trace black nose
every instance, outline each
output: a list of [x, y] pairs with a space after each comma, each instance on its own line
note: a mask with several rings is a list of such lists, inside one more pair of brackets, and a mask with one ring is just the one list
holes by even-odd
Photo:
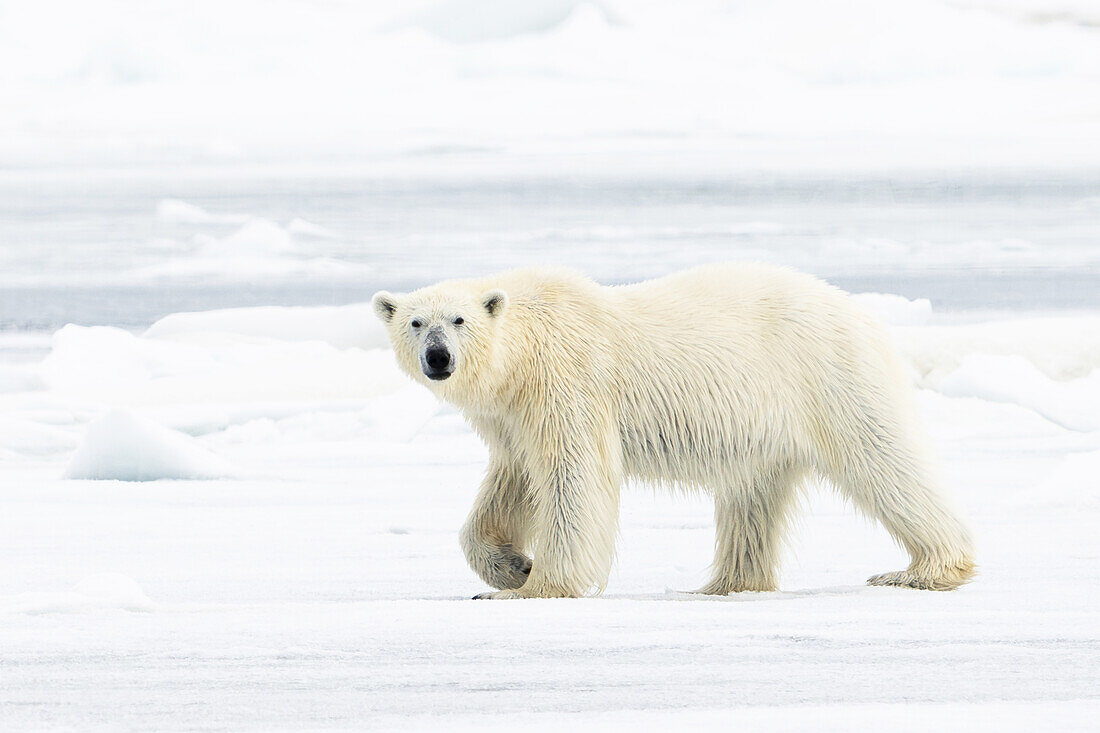
[[450, 364], [451, 360], [451, 356], [447, 349], [443, 348], [430, 348], [425, 355], [425, 360], [429, 368], [435, 371], [444, 371]]

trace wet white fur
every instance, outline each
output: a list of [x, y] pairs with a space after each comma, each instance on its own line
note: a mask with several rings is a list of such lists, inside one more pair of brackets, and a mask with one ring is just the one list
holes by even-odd
[[[716, 551], [707, 593], [776, 589], [780, 545], [800, 486], [809, 475], [825, 478], [867, 515], [879, 521], [911, 556], [909, 569], [872, 578], [869, 583], [942, 590], [958, 587], [974, 573], [972, 543], [962, 520], [938, 490], [916, 424], [909, 383], [882, 328], [841, 291], [807, 275], [757, 263], [708, 266], [633, 285], [604, 287], [571, 272], [541, 269], [514, 271], [479, 280], [447, 281], [400, 297], [381, 292], [374, 297], [402, 368], [444, 400], [457, 406], [488, 445], [491, 457], [488, 472], [460, 539], [471, 567], [503, 597], [579, 596], [605, 586], [614, 553], [620, 489], [625, 479], [708, 491], [715, 497]], [[414, 318], [443, 327], [457, 362], [453, 377], [441, 382], [426, 380], [419, 367], [419, 336], [409, 327]]]

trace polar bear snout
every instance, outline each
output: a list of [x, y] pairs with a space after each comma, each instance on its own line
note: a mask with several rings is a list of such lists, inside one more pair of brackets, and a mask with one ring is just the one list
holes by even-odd
[[425, 350], [421, 365], [424, 375], [434, 380], [444, 380], [450, 376], [454, 368], [452, 355], [446, 347], [440, 346], [434, 346]]
[[425, 376], [436, 381], [446, 380], [455, 370], [455, 358], [450, 348], [445, 333], [439, 328], [433, 328], [425, 337], [420, 353], [420, 366]]

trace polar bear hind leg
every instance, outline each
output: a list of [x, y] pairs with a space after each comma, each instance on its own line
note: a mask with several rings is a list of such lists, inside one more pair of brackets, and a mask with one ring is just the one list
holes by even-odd
[[890, 429], [885, 421], [869, 426], [853, 446], [829, 457], [832, 465], [827, 473], [840, 492], [849, 499], [866, 515], [881, 522], [891, 535], [909, 554], [911, 562], [906, 570], [876, 575], [868, 579], [868, 585], [907, 587], [926, 590], [952, 590], [969, 581], [975, 573], [973, 545], [967, 528], [935, 487], [935, 480], [922, 452], [900, 429]]

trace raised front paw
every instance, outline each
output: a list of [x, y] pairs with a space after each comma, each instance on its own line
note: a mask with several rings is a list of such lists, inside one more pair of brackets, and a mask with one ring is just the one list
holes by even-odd
[[531, 571], [532, 563], [528, 557], [518, 551], [511, 544], [481, 546], [480, 552], [472, 553], [469, 558], [471, 566], [486, 583], [498, 589], [513, 589], [521, 587], [526, 583]]

